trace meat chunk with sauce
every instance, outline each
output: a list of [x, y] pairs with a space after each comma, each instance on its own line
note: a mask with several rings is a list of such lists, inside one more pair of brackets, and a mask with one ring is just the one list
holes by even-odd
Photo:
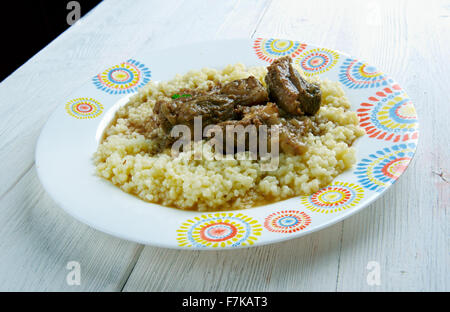
[[190, 97], [186, 97], [175, 99], [166, 99], [158, 101], [155, 105], [154, 112], [157, 116], [161, 127], [168, 133], [174, 125], [186, 125], [193, 128], [195, 117], [201, 117], [203, 127], [212, 124], [233, 118], [235, 105], [234, 100], [229, 97], [222, 95], [213, 93], [211, 94], [204, 94]]
[[306, 81], [292, 65], [292, 59], [288, 56], [287, 56], [276, 59], [268, 68], [268, 73], [265, 78], [267, 86], [268, 86], [270, 99], [275, 102], [284, 110], [288, 113], [299, 116], [304, 115], [313, 115], [319, 110], [321, 101], [321, 93], [319, 85]]
[[231, 81], [220, 88], [220, 93], [229, 97], [233, 99], [236, 105], [240, 105], [247, 106], [255, 105], [264, 104], [269, 101], [268, 93], [265, 87], [254, 76], [250, 76], [249, 78]]
[[155, 105], [154, 112], [158, 117], [161, 127], [168, 132], [174, 126], [179, 124], [192, 126], [194, 121], [194, 117], [201, 117], [202, 121], [203, 127], [212, 124], [227, 120], [234, 119], [234, 108], [237, 106], [248, 106], [261, 104], [268, 102], [268, 95], [267, 91], [261, 83], [254, 77], [250, 76], [249, 78], [232, 81], [222, 86], [218, 84], [212, 87], [208, 90], [194, 90], [184, 89], [179, 91], [184, 94], [181, 97], [178, 93], [176, 98], [159, 100]]
[[307, 146], [302, 140], [302, 138], [307, 132], [311, 126], [311, 122], [310, 119], [306, 119], [301, 120], [294, 118], [281, 118], [281, 122], [278, 126], [280, 127], [279, 132], [279, 142], [280, 150], [287, 154], [296, 155], [300, 155], [304, 153], [308, 150]]
[[[303, 143], [301, 139], [308, 130], [310, 126], [309, 119], [300, 120], [296, 118], [288, 118], [280, 117], [279, 110], [277, 105], [269, 102], [265, 105], [260, 105], [249, 107], [239, 107], [237, 113], [241, 115], [241, 119], [237, 120], [229, 120], [218, 124], [224, 135], [223, 149], [222, 153], [238, 152], [237, 147], [245, 147], [245, 151], [250, 149], [251, 140], [244, 134], [255, 135], [261, 135], [260, 128], [262, 125], [266, 126], [267, 150], [269, 152], [272, 143], [271, 140], [278, 140], [273, 143], [278, 144], [281, 151], [288, 154], [295, 155], [300, 155], [307, 151], [307, 146]], [[239, 135], [239, 131], [243, 132], [244, 135]], [[275, 135], [274, 131], [278, 131], [278, 135]], [[253, 129], [247, 126], [254, 126]], [[251, 132], [252, 130], [257, 132]]]
[[[187, 125], [191, 130], [192, 140], [194, 133], [194, 121], [196, 117], [201, 117], [202, 125], [201, 134], [208, 125], [216, 125], [215, 129], [221, 129], [223, 141], [217, 146], [225, 153], [233, 153], [243, 151], [238, 149], [243, 146], [245, 150], [249, 150], [250, 143], [257, 144], [263, 133], [268, 140], [267, 150], [273, 142], [278, 145], [281, 151], [293, 155], [299, 155], [308, 150], [302, 139], [312, 122], [302, 114], [313, 112], [309, 106], [313, 100], [305, 101], [306, 97], [311, 94], [310, 89], [316, 87], [304, 80], [292, 67], [290, 58], [284, 58], [268, 67], [270, 77], [266, 79], [270, 89], [270, 96], [277, 100], [277, 104], [269, 102], [269, 95], [265, 87], [255, 77], [251, 76], [245, 79], [235, 80], [223, 85], [219, 83], [212, 85], [207, 90], [193, 89], [183, 89], [171, 98], [159, 100], [153, 108], [155, 128], [159, 129], [160, 148], [163, 149], [173, 144], [176, 139], [170, 136], [171, 129], [177, 125]], [[318, 105], [320, 105], [320, 89], [318, 95]], [[251, 134], [255, 136], [251, 142], [250, 138]], [[252, 130], [257, 132], [247, 133]], [[268, 127], [259, 128], [264, 125]]]

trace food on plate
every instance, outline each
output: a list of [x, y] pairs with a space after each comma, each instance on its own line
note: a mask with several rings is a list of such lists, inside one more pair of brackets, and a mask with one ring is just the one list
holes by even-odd
[[[97, 175], [110, 181], [125, 191], [146, 201], [187, 210], [212, 211], [242, 209], [277, 201], [300, 195], [308, 195], [327, 185], [339, 174], [352, 167], [356, 160], [353, 142], [365, 132], [358, 125], [358, 117], [350, 108], [350, 103], [339, 83], [315, 78], [305, 78], [299, 70], [295, 68], [290, 57], [280, 57], [267, 67], [256, 67], [246, 68], [243, 64], [229, 65], [220, 70], [208, 68], [179, 75], [167, 82], [150, 82], [117, 111], [113, 122], [106, 128], [103, 139], [94, 155]], [[272, 166], [263, 166], [269, 162]]]
[[269, 89], [271, 98], [283, 109], [287, 112], [294, 115], [301, 115], [305, 114], [310, 115], [314, 115], [319, 110], [321, 101], [321, 95], [320, 86], [316, 83], [311, 83], [304, 79], [292, 65], [291, 57], [285, 56], [274, 61], [268, 68], [268, 73], [265, 79]]

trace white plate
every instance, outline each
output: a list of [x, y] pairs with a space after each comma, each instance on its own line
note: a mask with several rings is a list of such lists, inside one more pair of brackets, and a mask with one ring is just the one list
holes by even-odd
[[[245, 247], [273, 243], [301, 236], [329, 226], [346, 218], [365, 207], [378, 198], [404, 171], [415, 153], [418, 137], [418, 121], [414, 107], [405, 92], [389, 77], [375, 68], [343, 53], [294, 41], [258, 38], [257, 40], [236, 40], [204, 42], [133, 56], [123, 63], [111, 67], [98, 75], [93, 74], [91, 81], [79, 89], [54, 112], [43, 129], [37, 145], [36, 162], [38, 173], [44, 187], [60, 206], [77, 219], [97, 229], [116, 236], [141, 243], [170, 248], [204, 249]], [[302, 196], [251, 209], [218, 213], [203, 213], [179, 210], [145, 202], [122, 191], [117, 187], [95, 175], [95, 169], [91, 158], [98, 146], [101, 134], [117, 107], [125, 103], [128, 96], [151, 79], [158, 81], [169, 80], [177, 74], [204, 67], [222, 68], [226, 65], [240, 62], [250, 66], [267, 66], [275, 57], [291, 55], [307, 74], [342, 82], [353, 109], [360, 115], [360, 124], [369, 133], [356, 142], [358, 160], [354, 168], [338, 176], [332, 184], [310, 196]]]

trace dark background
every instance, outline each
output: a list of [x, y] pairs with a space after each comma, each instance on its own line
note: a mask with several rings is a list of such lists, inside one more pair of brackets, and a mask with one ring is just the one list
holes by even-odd
[[[66, 8], [70, 0], [14, 0], [12, 1], [2, 1], [0, 8], [0, 25], [1, 47], [2, 62], [0, 74], [0, 81], [3, 80], [68, 28], [71, 27], [66, 23], [67, 14], [71, 11]], [[102, 0], [78, 0], [81, 7], [81, 16], [83, 16], [96, 6]]]

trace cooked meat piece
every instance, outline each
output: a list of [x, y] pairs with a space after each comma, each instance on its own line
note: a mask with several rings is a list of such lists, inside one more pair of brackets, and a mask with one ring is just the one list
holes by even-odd
[[172, 125], [164, 115], [163, 111], [165, 111], [168, 109], [162, 108], [169, 105], [169, 100], [159, 100], [161, 101], [157, 101], [153, 109], [153, 114], [155, 117], [154, 121], [156, 121], [156, 123], [154, 123], [155, 127], [160, 127], [165, 131], [170, 131]]
[[[235, 110], [238, 120], [227, 120], [216, 125], [216, 129], [220, 130], [223, 134], [222, 138], [223, 142], [217, 142], [216, 138], [214, 138], [210, 142], [216, 144], [216, 148], [219, 148], [223, 154], [240, 152], [250, 150], [257, 152], [257, 145], [250, 149], [248, 145], [252, 142], [258, 144], [258, 132], [261, 125], [269, 126], [273, 123], [277, 123], [279, 119], [278, 108], [275, 103], [267, 103], [267, 105], [258, 105], [249, 107], [243, 106], [238, 106]], [[252, 141], [249, 136], [254, 136]], [[244, 146], [244, 150], [238, 150]], [[247, 126], [255, 126], [249, 128]], [[270, 142], [268, 146], [270, 149]]]
[[[279, 111], [277, 106], [273, 103], [267, 103], [267, 105], [260, 105], [249, 107], [241, 107], [239, 113], [243, 115], [241, 120], [229, 120], [218, 124], [224, 134], [223, 138], [224, 140], [222, 153], [226, 153], [229, 151], [236, 152], [238, 146], [245, 146], [245, 150], [249, 150], [249, 145], [250, 141], [247, 136], [242, 136], [236, 135], [236, 130], [232, 131], [227, 131], [227, 126], [231, 126], [236, 127], [241, 126], [244, 128], [250, 125], [254, 125], [256, 130], [259, 131], [259, 127], [263, 125], [267, 126], [268, 133], [267, 134], [268, 143], [267, 148], [270, 150], [272, 136], [274, 129], [278, 130], [278, 141], [279, 147], [282, 152], [294, 155], [300, 155], [307, 151], [307, 146], [301, 141], [301, 137], [305, 134], [309, 127], [309, 119], [300, 120], [295, 117], [287, 119], [279, 116]], [[245, 142], [239, 141], [244, 139]], [[230, 128], [232, 130], [237, 128]]]
[[304, 153], [308, 150], [307, 146], [301, 141], [301, 137], [305, 135], [309, 128], [311, 123], [309, 119], [299, 120], [294, 117], [288, 119], [282, 118], [281, 120], [279, 132], [279, 138], [280, 150], [287, 154], [300, 155]]
[[300, 116], [305, 114], [308, 115], [313, 115], [320, 109], [321, 95], [320, 87], [316, 84], [307, 82], [292, 65], [292, 59], [288, 56], [287, 56], [276, 59], [268, 68], [268, 73], [265, 78], [269, 91], [269, 95], [271, 100], [276, 102], [282, 109], [291, 114]]
[[268, 94], [266, 88], [254, 76], [250, 76], [249, 78], [243, 79], [233, 81], [226, 84], [220, 89], [220, 93], [226, 95], [230, 97], [234, 100], [236, 105], [250, 106], [253, 105], [263, 104], [269, 101]]
[[263, 124], [270, 125], [279, 123], [279, 110], [276, 104], [270, 102], [265, 105], [261, 105], [250, 107], [245, 107], [242, 112], [243, 114], [243, 120], [251, 120], [253, 124]]
[[[273, 77], [268, 79], [275, 89], [283, 91], [280, 96], [283, 100], [277, 104], [268, 102], [268, 93], [262, 84], [253, 76], [243, 79], [233, 81], [224, 85], [218, 84], [209, 86], [208, 90], [198, 90], [182, 89], [171, 98], [159, 100], [153, 109], [155, 117], [152, 122], [156, 127], [155, 136], [159, 138], [159, 147], [163, 149], [173, 144], [177, 139], [170, 136], [171, 129], [177, 125], [186, 125], [190, 127], [192, 138], [194, 134], [194, 117], [202, 117], [202, 128], [211, 125], [217, 125], [218, 129], [222, 130], [224, 141], [217, 147], [225, 153], [242, 151], [241, 147], [255, 152], [255, 145], [249, 148], [249, 144], [257, 144], [262, 133], [258, 133], [263, 125], [267, 126], [268, 150], [271, 145], [271, 139], [276, 137], [273, 131], [278, 130], [278, 142], [281, 152], [297, 155], [304, 153], [307, 148], [301, 140], [309, 126], [309, 118], [291, 115], [293, 110], [289, 111], [286, 105], [280, 105], [280, 103], [296, 103], [298, 115], [302, 112], [298, 99], [305, 92], [295, 88], [296, 81], [300, 81], [295, 72], [287, 76], [290, 87], [294, 91], [287, 95], [275, 78], [280, 77], [281, 70], [277, 69], [272, 73]], [[281, 63], [278, 67], [286, 66], [289, 72], [290, 57], [286, 63]], [[254, 135], [258, 140], [250, 140], [250, 135]], [[243, 133], [234, 127], [240, 127]], [[281, 107], [288, 112], [281, 111]], [[255, 127], [245, 129], [251, 125]], [[295, 93], [295, 98], [291, 95]]]
[[248, 78], [233, 81], [222, 86], [219, 84], [212, 86], [207, 90], [195, 90], [183, 89], [171, 99], [166, 99], [158, 101], [155, 105], [154, 112], [158, 117], [160, 126], [168, 133], [174, 125], [181, 124], [190, 126], [193, 125], [194, 117], [202, 117], [202, 121], [203, 127], [216, 123], [234, 118], [234, 108], [239, 105], [247, 106], [260, 104], [268, 101], [268, 93], [262, 84], [255, 78], [255, 77], [251, 76]]
[[202, 123], [203, 127], [226, 120], [233, 118], [235, 105], [233, 100], [227, 96], [211, 93], [213, 94], [205, 94], [197, 96], [184, 97], [173, 100], [166, 99], [158, 101], [155, 105], [154, 112], [158, 117], [161, 126], [166, 132], [170, 132], [171, 128], [176, 125], [186, 125], [192, 127], [194, 122], [194, 117], [202, 117]]

